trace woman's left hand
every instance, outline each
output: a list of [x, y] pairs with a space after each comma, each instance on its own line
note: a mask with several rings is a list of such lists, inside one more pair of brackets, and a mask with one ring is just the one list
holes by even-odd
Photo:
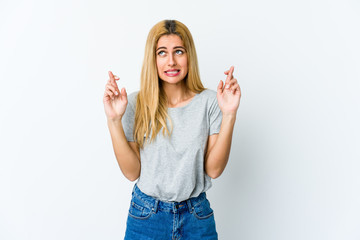
[[225, 87], [222, 80], [221, 79], [217, 89], [217, 98], [220, 109], [222, 111], [223, 115], [236, 115], [236, 113], [240, 103], [241, 93], [240, 87], [237, 81], [233, 76], [234, 67], [232, 66], [230, 69], [224, 72], [227, 76], [226, 80], [225, 81]]

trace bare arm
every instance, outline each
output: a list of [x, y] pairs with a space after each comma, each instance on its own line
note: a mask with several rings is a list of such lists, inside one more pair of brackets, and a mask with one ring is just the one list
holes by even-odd
[[107, 122], [109, 129], [112, 141], [112, 143], [115, 155], [120, 168], [125, 177], [131, 181], [135, 181], [139, 177], [140, 173], [140, 157], [139, 150], [135, 142], [128, 142], [125, 135], [121, 120], [124, 114], [127, 107], [128, 102], [127, 95], [125, 88], [124, 88], [119, 91], [116, 81], [120, 80], [118, 77], [113, 75], [111, 71], [109, 71], [109, 79], [106, 85], [105, 90], [103, 101], [104, 105], [105, 113], [107, 117]]
[[208, 145], [206, 154], [205, 159], [205, 171], [210, 177], [214, 179], [220, 176], [224, 170], [227, 164], [229, 158], [231, 146], [234, 124], [235, 124], [236, 116], [223, 116], [221, 127], [219, 134], [215, 134], [208, 137]]
[[217, 98], [219, 106], [222, 112], [222, 119], [221, 126], [219, 134], [209, 136], [208, 141], [208, 146], [206, 152], [205, 159], [205, 163], [204, 167], [207, 174], [212, 178], [216, 178], [220, 176], [224, 170], [227, 164], [229, 158], [231, 145], [234, 126], [236, 120], [236, 116], [237, 110], [239, 106], [240, 101], [241, 93], [240, 87], [236, 80], [233, 76], [234, 67], [231, 67], [229, 71], [225, 71], [225, 74], [228, 75], [224, 85], [222, 81], [220, 81], [217, 91]]
[[139, 150], [135, 142], [128, 142], [125, 136], [123, 128], [121, 121], [116, 121], [108, 120], [107, 122], [111, 136], [114, 152], [119, 166], [121, 170], [125, 177], [131, 181], [135, 181], [140, 175], [140, 157]]

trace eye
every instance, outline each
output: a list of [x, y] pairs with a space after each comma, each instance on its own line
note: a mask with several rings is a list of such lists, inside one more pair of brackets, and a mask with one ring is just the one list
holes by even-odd
[[181, 55], [184, 53], [182, 50], [176, 50], [176, 54]]
[[164, 56], [165, 54], [165, 52], [163, 51], [159, 51], [158, 54], [160, 56]]

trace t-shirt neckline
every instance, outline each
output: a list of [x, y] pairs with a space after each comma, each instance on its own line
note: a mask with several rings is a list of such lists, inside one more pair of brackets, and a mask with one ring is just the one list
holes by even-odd
[[196, 93], [194, 97], [192, 98], [190, 102], [183, 106], [179, 107], [168, 107], [169, 110], [183, 109], [187, 107], [192, 104], [197, 97], [200, 93]]

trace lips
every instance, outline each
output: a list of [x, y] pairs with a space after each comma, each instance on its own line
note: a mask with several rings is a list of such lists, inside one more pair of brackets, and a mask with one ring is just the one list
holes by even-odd
[[175, 69], [170, 69], [164, 72], [167, 73], [176, 73], [180, 71], [181, 70]]
[[169, 76], [170, 77], [176, 76], [179, 75], [180, 71], [180, 70], [175, 69], [172, 69], [165, 71], [165, 75]]

